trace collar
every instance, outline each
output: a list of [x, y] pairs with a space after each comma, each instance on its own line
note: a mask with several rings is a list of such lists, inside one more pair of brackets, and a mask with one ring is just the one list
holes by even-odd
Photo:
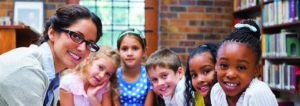
[[43, 63], [44, 70], [46, 73], [48, 77], [50, 82], [57, 76], [55, 72], [54, 62], [52, 53], [50, 47], [47, 42], [45, 42], [41, 45], [40, 46], [40, 50], [42, 51], [42, 55]]

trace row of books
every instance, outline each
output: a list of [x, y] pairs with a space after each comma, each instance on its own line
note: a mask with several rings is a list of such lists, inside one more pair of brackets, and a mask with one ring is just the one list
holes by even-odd
[[262, 34], [261, 40], [262, 50], [262, 56], [265, 57], [278, 57], [295, 56], [300, 56], [300, 44], [299, 33], [295, 32], [285, 32], [284, 29], [281, 33], [269, 34]]
[[289, 23], [297, 21], [299, 21], [299, 8], [299, 2], [300, 0], [274, 0], [274, 2], [266, 4], [265, 4], [263, 9], [262, 10], [263, 26], [270, 26], [280, 24]]
[[260, 4], [260, 0], [234, 0], [234, 4], [233, 8], [234, 6], [234, 11], [237, 11], [245, 9], [251, 7], [255, 6]]
[[263, 60], [265, 61], [265, 65], [263, 67], [264, 72], [263, 73], [263, 81], [269, 85], [272, 88], [282, 89], [287, 90], [296, 91], [300, 91], [299, 87], [300, 81], [300, 66], [285, 64], [287, 63], [277, 64], [273, 64], [268, 60]]

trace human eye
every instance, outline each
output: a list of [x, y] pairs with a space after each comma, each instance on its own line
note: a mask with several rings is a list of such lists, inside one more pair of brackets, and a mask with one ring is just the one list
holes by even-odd
[[155, 82], [157, 81], [157, 78], [154, 78], [150, 81]]
[[167, 74], [162, 75], [163, 78], [166, 78], [167, 76]]
[[247, 68], [244, 66], [238, 66], [238, 68], [237, 66], [238, 70], [245, 70]]
[[229, 65], [222, 63], [218, 66], [222, 69], [225, 69], [229, 67], [227, 66]]
[[125, 51], [129, 50], [128, 49], [127, 47], [124, 47], [120, 50]]
[[133, 47], [133, 50], [138, 50], [140, 48], [136, 47]]
[[196, 78], [197, 76], [197, 74], [191, 74], [192, 79], [193, 78]]
[[111, 74], [107, 72], [106, 74], [107, 76], [111, 76]]
[[100, 68], [98, 69], [103, 70], [103, 67], [101, 66], [98, 67]]
[[211, 70], [204, 70], [204, 74], [208, 74]]

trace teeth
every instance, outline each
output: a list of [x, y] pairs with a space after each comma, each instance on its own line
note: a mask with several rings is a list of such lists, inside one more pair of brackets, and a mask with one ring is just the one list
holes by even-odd
[[209, 87], [207, 86], [203, 86], [205, 87], [200, 87], [200, 89], [204, 89]]
[[70, 52], [69, 52], [71, 56], [75, 58], [75, 59], [79, 59], [80, 57]]
[[226, 84], [229, 86], [236, 86], [238, 84], [228, 83]]
[[160, 89], [162, 90], [166, 90], [168, 88], [162, 88], [164, 89]]

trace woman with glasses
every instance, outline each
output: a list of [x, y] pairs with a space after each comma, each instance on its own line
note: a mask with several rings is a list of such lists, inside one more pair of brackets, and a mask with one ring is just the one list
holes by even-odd
[[29, 106], [39, 106], [43, 105], [45, 106], [56, 105], [58, 94], [54, 91], [58, 89], [59, 85], [59, 73], [66, 68], [74, 69], [76, 65], [89, 55], [90, 52], [95, 52], [99, 50], [99, 48], [96, 43], [102, 35], [102, 24], [100, 19], [94, 14], [89, 11], [86, 7], [79, 5], [66, 5], [66, 6], [59, 8], [54, 15], [52, 15], [46, 23], [44, 33], [39, 46], [34, 45], [24, 48], [18, 48], [10, 51], [4, 54], [0, 55], [0, 106], [8, 106], [6, 105], [18, 106], [22, 105]]

